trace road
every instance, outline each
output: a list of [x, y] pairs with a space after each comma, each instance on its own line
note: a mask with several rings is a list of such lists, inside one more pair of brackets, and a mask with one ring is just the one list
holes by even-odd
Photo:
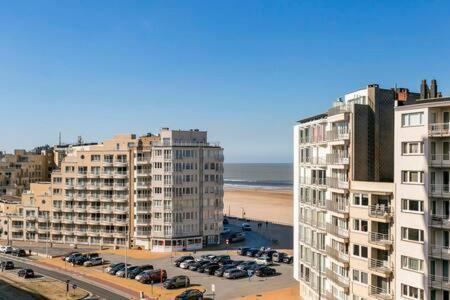
[[90, 292], [95, 296], [91, 299], [123, 300], [127, 300], [130, 297], [123, 296], [112, 290], [112, 289], [105, 286], [104, 288], [97, 283], [94, 284], [80, 278], [74, 277], [65, 273], [42, 267], [32, 261], [25, 258], [20, 258], [9, 255], [0, 254], [0, 257], [4, 260], [9, 260], [13, 261], [16, 267], [23, 268], [30, 268], [34, 270], [34, 272], [49, 277], [65, 282], [65, 281], [70, 280], [70, 285], [75, 284], [79, 287]]

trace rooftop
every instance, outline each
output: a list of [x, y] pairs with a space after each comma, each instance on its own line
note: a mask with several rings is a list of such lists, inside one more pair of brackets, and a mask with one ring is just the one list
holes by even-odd
[[298, 121], [297, 122], [301, 124], [306, 123], [317, 120], [323, 119], [327, 117], [327, 113], [324, 113], [316, 115], [303, 119], [302, 119]]

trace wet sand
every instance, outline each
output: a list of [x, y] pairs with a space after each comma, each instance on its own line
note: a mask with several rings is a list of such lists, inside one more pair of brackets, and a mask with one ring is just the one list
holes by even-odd
[[224, 214], [233, 216], [242, 217], [242, 211], [244, 211], [247, 218], [255, 219], [277, 223], [291, 225], [293, 224], [293, 209], [292, 190], [279, 190], [244, 188], [240, 189], [236, 188], [225, 188], [224, 201]]

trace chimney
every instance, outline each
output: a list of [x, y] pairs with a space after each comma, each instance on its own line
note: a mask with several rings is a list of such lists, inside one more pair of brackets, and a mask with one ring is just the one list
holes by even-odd
[[423, 99], [427, 99], [429, 96], [429, 91], [427, 83], [425, 79], [423, 80], [422, 81], [420, 91], [420, 98]]
[[395, 90], [395, 100], [402, 101], [407, 101], [409, 93], [409, 90], [406, 88], [399, 88]]
[[437, 83], [435, 79], [433, 79], [432, 81], [431, 79], [430, 92], [430, 98], [437, 98], [438, 93], [437, 90]]

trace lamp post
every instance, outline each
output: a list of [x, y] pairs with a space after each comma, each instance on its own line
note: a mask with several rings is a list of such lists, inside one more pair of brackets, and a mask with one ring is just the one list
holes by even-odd
[[125, 278], [128, 278], [127, 275], [128, 274], [127, 269], [128, 268], [127, 265], [127, 251], [129, 244], [128, 246], [129, 241], [128, 236], [128, 218], [126, 219], [127, 221], [125, 230], [126, 234], [126, 238], [125, 253]]

